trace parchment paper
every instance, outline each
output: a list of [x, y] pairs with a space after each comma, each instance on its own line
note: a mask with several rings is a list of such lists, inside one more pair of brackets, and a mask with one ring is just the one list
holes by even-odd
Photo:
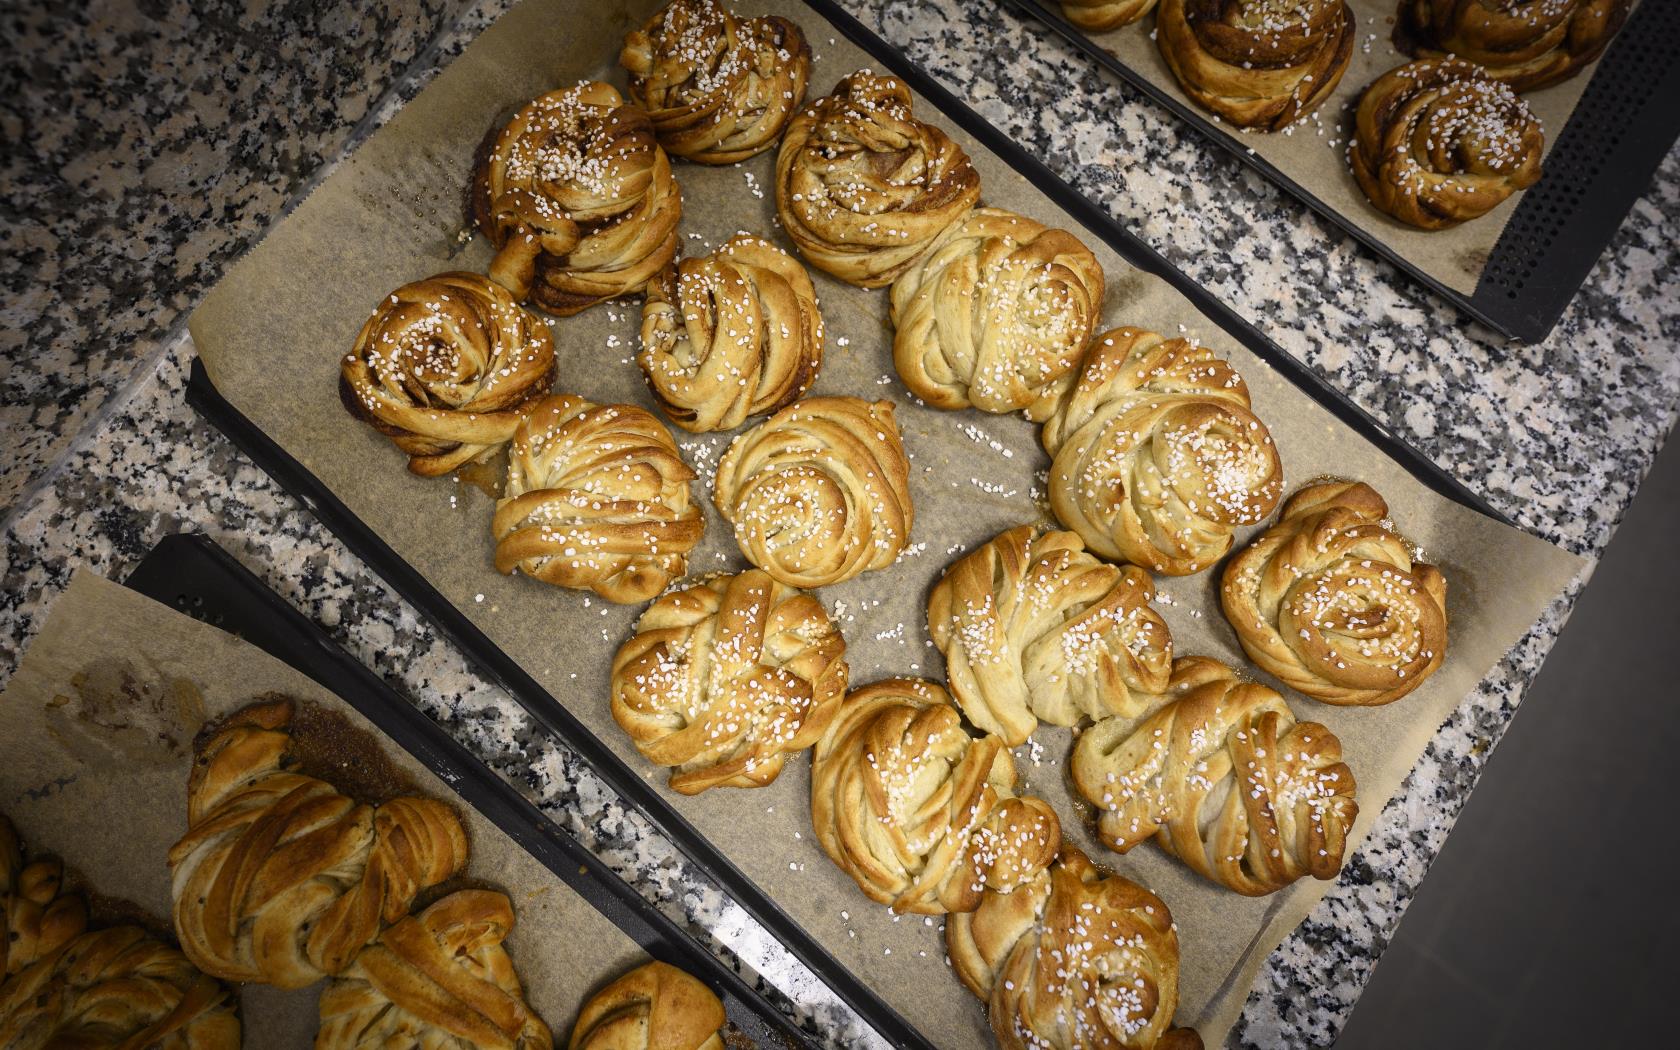
[[[504, 944], [516, 964], [529, 1001], [562, 1043], [585, 997], [646, 957], [634, 942], [444, 783], [345, 703], [300, 673], [243, 641], [83, 569], [56, 603], [0, 700], [0, 735], [6, 758], [0, 762], [0, 807], [16, 824], [28, 855], [56, 854], [101, 895], [128, 900], [150, 914], [154, 928], [168, 929], [171, 901], [167, 851], [186, 829], [186, 791], [193, 738], [205, 721], [220, 718], [271, 692], [325, 707], [380, 740], [386, 755], [419, 792], [454, 804], [470, 835], [471, 861], [462, 884], [487, 885], [508, 893], [515, 906], [515, 929]], [[318, 1023], [317, 1000], [324, 982], [295, 992], [248, 984], [241, 989], [244, 1044], [249, 1050], [294, 1050], [312, 1045]]]
[[[1354, 48], [1344, 76], [1331, 96], [1313, 113], [1283, 132], [1247, 131], [1225, 123], [1186, 96], [1162, 57], [1154, 36], [1157, 17], [1153, 14], [1135, 24], [1088, 36], [1133, 70], [1266, 160], [1348, 222], [1372, 236], [1445, 285], [1467, 295], [1474, 292], [1490, 254], [1523, 196], [1520, 191], [1481, 217], [1446, 230], [1423, 231], [1397, 221], [1370, 204], [1353, 177], [1345, 156], [1352, 132], [1354, 107], [1366, 87], [1388, 70], [1412, 60], [1392, 45], [1396, 0], [1349, 0], [1356, 22]], [[1596, 61], [1568, 81], [1522, 95], [1543, 125], [1547, 155], [1571, 115], [1597, 66]], [[1058, 15], [1062, 12], [1055, 0], [1030, 0]]]
[[[639, 612], [493, 570], [490, 498], [469, 484], [412, 477], [390, 442], [345, 414], [335, 393], [339, 361], [371, 307], [398, 284], [453, 267], [482, 268], [491, 255], [482, 237], [463, 242], [460, 200], [474, 148], [493, 119], [533, 94], [589, 76], [625, 83], [614, 64], [622, 32], [659, 6], [657, 0], [602, 2], [584, 19], [565, 0], [527, 0], [492, 27], [233, 271], [190, 320], [199, 351], [218, 389], [299, 461], [637, 771], [663, 787], [666, 777], [638, 755], [609, 715], [609, 661]], [[1387, 496], [1399, 525], [1441, 566], [1451, 584], [1452, 645], [1443, 669], [1413, 696], [1382, 710], [1341, 710], [1295, 698], [1298, 710], [1339, 732], [1360, 785], [1361, 836], [1415, 762], [1432, 733], [1581, 566], [1570, 555], [1437, 496], [1238, 345], [1167, 285], [1132, 268], [921, 99], [919, 113], [955, 134], [982, 173], [984, 201], [1073, 229], [1097, 252], [1109, 275], [1105, 320], [1189, 332], [1229, 357], [1251, 384], [1258, 412], [1276, 434], [1291, 487], [1326, 472], [1364, 478]], [[925, 637], [925, 594], [952, 557], [1019, 523], [1040, 518], [1042, 455], [1033, 426], [1019, 418], [935, 411], [909, 402], [892, 369], [886, 292], [850, 288], [813, 271], [830, 340], [816, 393], [893, 398], [909, 452], [916, 517], [912, 552], [897, 565], [821, 592], [842, 619], [854, 684], [899, 674], [943, 676], [939, 658]], [[981, 1008], [946, 970], [937, 923], [891, 918], [831, 865], [811, 837], [807, 761], [790, 762], [776, 785], [755, 791], [723, 790], [668, 800], [776, 902], [940, 1047], [988, 1045]], [[1184, 1016], [1217, 1045], [1238, 1013], [1260, 963], [1323, 893], [1315, 882], [1257, 902], [1209, 887], [1147, 846], [1117, 859], [1083, 830], [1062, 783], [1067, 734], [1043, 732], [1041, 766], [1020, 751], [1033, 788], [1060, 806], [1070, 834], [1095, 857], [1153, 886], [1171, 905], [1183, 931]], [[598, 400], [653, 405], [634, 362], [640, 307], [611, 303], [553, 324], [560, 361], [558, 387]], [[744, 228], [789, 244], [774, 224], [771, 154], [733, 168], [676, 167], [684, 195], [683, 247], [694, 253]], [[1241, 661], [1234, 639], [1218, 614], [1211, 574], [1161, 583], [1179, 650]], [[742, 12], [787, 14], [804, 26], [817, 54], [811, 88], [820, 93], [870, 59], [795, 0], [757, 0]], [[707, 500], [708, 531], [690, 572], [746, 568], [727, 527]], [[716, 460], [731, 435], [679, 438], [708, 495]]]

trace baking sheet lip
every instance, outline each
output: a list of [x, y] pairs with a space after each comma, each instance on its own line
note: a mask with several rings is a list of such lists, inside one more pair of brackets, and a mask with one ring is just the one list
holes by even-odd
[[206, 602], [202, 611], [226, 614], [261, 610], [257, 621], [242, 620], [238, 636], [294, 668], [344, 700], [417, 761], [445, 781], [461, 800], [482, 814], [653, 957], [677, 965], [707, 979], [735, 1009], [729, 1011], [732, 1020], [762, 1046], [775, 1046], [765, 1038], [771, 1034], [805, 1047], [816, 1047], [810, 1036], [750, 987], [745, 979], [677, 925], [503, 779], [306, 618], [202, 533], [165, 536], [129, 574], [123, 585], [169, 607], [175, 595], [190, 593]]

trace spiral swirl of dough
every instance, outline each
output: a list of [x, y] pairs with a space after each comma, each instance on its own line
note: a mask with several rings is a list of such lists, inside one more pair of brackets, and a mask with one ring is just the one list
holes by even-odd
[[724, 1050], [725, 1044], [720, 1031], [728, 1020], [721, 1002], [706, 984], [677, 967], [655, 961], [631, 970], [596, 993], [583, 1006], [569, 1042], [569, 1050]]
[[1346, 0], [1161, 0], [1157, 21], [1157, 43], [1163, 57], [1187, 95], [1225, 121], [1242, 128], [1277, 132], [1316, 108], [1337, 88], [1352, 55], [1355, 20]]
[[1289, 499], [1279, 520], [1226, 563], [1221, 586], [1221, 604], [1245, 651], [1258, 667], [1304, 694], [1331, 704], [1369, 706], [1389, 703], [1410, 693], [1441, 665], [1447, 646], [1446, 580], [1437, 569], [1416, 559], [1407, 543], [1387, 524], [1387, 506], [1377, 493], [1364, 483], [1328, 481], [1308, 485]]
[[1060, 6], [1064, 17], [1073, 24], [1089, 31], [1100, 32], [1111, 30], [1140, 20], [1156, 7], [1157, 0], [1060, 0]]
[[1519, 93], [1535, 90], [1569, 79], [1601, 55], [1628, 18], [1633, 0], [1400, 0], [1393, 37], [1397, 48], [1415, 58], [1455, 56], [1478, 64], [1491, 76], [1506, 83]]

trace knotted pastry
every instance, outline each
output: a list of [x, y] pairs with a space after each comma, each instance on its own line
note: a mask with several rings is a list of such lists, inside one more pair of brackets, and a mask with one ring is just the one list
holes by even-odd
[[596, 405], [574, 395], [559, 394], [541, 400], [521, 423], [510, 447], [508, 479], [504, 497], [498, 501], [492, 524], [496, 540], [495, 565], [502, 573], [520, 572], [553, 585], [590, 590], [611, 602], [636, 603], [652, 597], [686, 572], [686, 556], [698, 543], [704, 532], [701, 508], [690, 499], [689, 482], [695, 478], [668, 431], [650, 412], [631, 405]]
[[960, 220], [978, 200], [981, 181], [964, 151], [940, 129], [913, 117], [910, 88], [897, 78], [858, 71], [839, 82], [832, 93], [805, 106], [789, 125], [776, 160], [776, 204], [780, 223], [810, 264], [848, 283], [871, 288], [888, 285], [917, 259], [947, 227]]
[[682, 200], [665, 151], [656, 142], [653, 123], [642, 109], [626, 103], [611, 85], [591, 81], [545, 94], [528, 103], [499, 132], [487, 137], [476, 159], [469, 201], [474, 222], [497, 250], [488, 273], [518, 298], [565, 317], [597, 303], [637, 292], [675, 257]]
[[1120, 876], [1102, 872], [1076, 847], [1064, 844], [1054, 864], [1011, 893], [987, 892], [975, 912], [950, 916], [945, 922], [949, 962], [966, 987], [987, 1004], [990, 1022], [1000, 1050], [1201, 1050], [1202, 1042], [1194, 1030], [1171, 1028], [1178, 998], [1179, 945], [1167, 904], [1143, 887]]
[[188, 787], [189, 830], [170, 850], [175, 928], [187, 956], [205, 972], [228, 980], [300, 988], [344, 969], [382, 926], [404, 916], [419, 892], [456, 874], [466, 863], [468, 848], [464, 828], [447, 804], [428, 798], [399, 797], [375, 806], [355, 802], [324, 781], [288, 769], [292, 704], [283, 700], [259, 703], [233, 715], [200, 745]]
[[341, 363], [340, 396], [349, 411], [391, 438], [409, 457], [409, 470], [424, 476], [437, 476], [496, 451], [510, 439], [527, 405], [549, 391], [555, 372], [555, 352], [547, 325], [520, 306], [505, 288], [475, 273], [444, 273], [397, 289], [381, 302], [359, 333], [352, 351]]
[[726, 1022], [725, 1010], [716, 995], [705, 984], [679, 968], [655, 960], [630, 971], [597, 992], [585, 1003], [572, 1033], [568, 1050], [723, 1050], [725, 1045], [720, 1032]]
[[1451, 58], [1419, 60], [1392, 70], [1373, 82], [1362, 94], [1355, 113], [1355, 133], [1348, 158], [1359, 187], [1376, 207], [1404, 223], [1427, 230], [1443, 229], [1480, 216], [1540, 178], [1544, 140], [1541, 123], [1512, 89], [1469, 62]]
[[676, 425], [694, 433], [741, 427], [749, 415], [771, 412], [801, 397], [817, 379], [823, 355], [824, 330], [812, 282], [800, 262], [764, 239], [741, 233], [710, 255], [684, 259], [648, 285], [642, 320], [642, 349], [636, 358], [659, 405]]
[[713, 0], [673, 0], [641, 28], [627, 35], [619, 62], [629, 72], [629, 97], [649, 112], [659, 143], [672, 155], [707, 165], [739, 162], [771, 148], [804, 99], [811, 63], [811, 51], [796, 23], [780, 17], [738, 19]]
[[1210, 658], [1190, 657], [1175, 661], [1168, 703], [1141, 723], [1123, 719], [1104, 720], [1083, 733], [1074, 748], [1070, 773], [1079, 792], [1098, 809], [1098, 837], [1121, 854], [1149, 838], [1201, 875], [1249, 897], [1272, 893], [1307, 875], [1323, 880], [1333, 879], [1341, 868], [1347, 837], [1358, 811], [1353, 774], [1341, 760], [1340, 740], [1324, 725], [1297, 721], [1281, 696], [1269, 687], [1239, 679], [1228, 667]]
[[1103, 300], [1104, 272], [1092, 252], [1072, 234], [999, 209], [980, 208], [944, 232], [930, 250], [893, 282], [891, 294], [895, 366], [908, 388], [936, 409], [976, 408], [997, 414], [1028, 408], [1077, 367], [1095, 328]]
[[839, 583], [864, 571], [890, 566], [907, 545], [914, 520], [908, 485], [908, 462], [890, 401], [870, 403], [854, 397], [819, 397], [794, 403], [735, 439], [719, 462], [713, 496], [720, 513], [733, 524], [737, 541], [748, 560], [785, 584], [807, 589]]
[[1276, 506], [1282, 494], [1282, 465], [1268, 428], [1251, 412], [1249, 391], [1241, 377], [1213, 352], [1184, 338], [1165, 339], [1154, 332], [1122, 327], [1101, 335], [1088, 355], [1077, 380], [1044, 427], [1040, 437], [1053, 458], [1049, 476], [1049, 498], [1056, 517], [1099, 556], [1133, 563], [1167, 575], [1189, 575], [1211, 566], [1231, 549], [1235, 527], [1260, 523]]
[[34, 962], [0, 986], [0, 1046], [12, 1050], [64, 1050], [101, 1047], [122, 1050], [236, 1050], [242, 1044], [236, 997], [227, 987], [197, 970], [181, 952], [160, 942], [133, 925], [82, 933]]
[[944, 688], [918, 679], [892, 679], [857, 689], [846, 698], [830, 731], [816, 747], [812, 772], [812, 817], [818, 841], [831, 859], [872, 899], [899, 912], [939, 914], [974, 910], [986, 888], [1006, 893], [1030, 879], [1051, 862], [1060, 843], [1060, 827], [1053, 809], [1039, 798], [1014, 796], [1016, 773], [1012, 757], [998, 736], [970, 737]]
[[671, 768], [670, 787], [689, 795], [717, 786], [751, 788], [774, 782], [789, 754], [809, 747], [821, 738], [837, 711], [848, 681], [844, 639], [820, 602], [756, 569], [733, 576], [720, 576], [660, 598], [637, 621], [636, 634], [619, 649], [612, 668], [612, 709], [615, 718], [648, 760]]
[[67, 943], [87, 928], [87, 908], [81, 895], [65, 891], [61, 861], [46, 857], [26, 864], [15, 829], [5, 815], [0, 813], [0, 983]]
[[502, 945], [515, 924], [511, 902], [500, 892], [464, 889], [442, 898], [419, 913], [402, 919], [359, 953], [351, 966], [328, 985], [319, 998], [320, 1025], [314, 1050], [551, 1050], [553, 1035], [526, 1002], [516, 969]]
[[1434, 566], [1418, 561], [1409, 545], [1386, 521], [1388, 509], [1381, 497], [1363, 482], [1324, 481], [1304, 487], [1285, 504], [1281, 519], [1226, 563], [1221, 588], [1222, 608], [1247, 654], [1257, 666], [1302, 693], [1331, 704], [1372, 706], [1389, 703], [1411, 692], [1441, 665], [1447, 646], [1446, 580]]
[[1089, 31], [1100, 32], [1114, 29], [1140, 20], [1156, 7], [1157, 0], [1060, 0], [1060, 7], [1065, 18], [1071, 23]]
[[1149, 575], [1135, 566], [1106, 564], [1085, 551], [1077, 536], [1057, 530], [1035, 535], [1031, 525], [1008, 530], [951, 565], [928, 597], [929, 636], [944, 655], [948, 681], [965, 715], [982, 731], [998, 735], [1011, 748], [1026, 741], [1041, 719], [1056, 725], [1076, 725], [1082, 717], [1140, 714], [1143, 696], [1161, 693], [1167, 684], [1172, 656], [1171, 631], [1150, 604], [1156, 593]]
[[1319, 106], [1335, 90], [1351, 58], [1355, 22], [1346, 0], [1161, 0], [1157, 21], [1157, 42], [1164, 60], [1187, 95], [1225, 121], [1243, 128], [1277, 132]]
[[1522, 93], [1567, 80], [1600, 56], [1627, 19], [1632, 0], [1400, 0], [1393, 38], [1397, 49], [1416, 58], [1455, 56], [1481, 65], [1488, 74]]

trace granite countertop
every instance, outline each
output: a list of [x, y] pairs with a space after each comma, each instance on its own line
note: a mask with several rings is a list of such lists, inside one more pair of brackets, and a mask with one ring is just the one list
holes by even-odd
[[[6, 14], [2, 22], [24, 58], [0, 71], [0, 120], [13, 149], [0, 163], [4, 376], [0, 378], [1, 684], [77, 566], [121, 578], [162, 535], [204, 531], [522, 788], [633, 883], [836, 1046], [875, 1041], [830, 994], [569, 752], [545, 736], [307, 512], [187, 408], [182, 396], [192, 345], [181, 333], [185, 314], [231, 259], [500, 12], [508, 0], [429, 0], [424, 5], [277, 4], [259, 13], [160, 1]], [[1672, 151], [1551, 336], [1539, 346], [1518, 347], [1473, 324], [1044, 31], [996, 4], [959, 0], [842, 0], [842, 4], [1282, 345], [1528, 530], [1590, 558], [1602, 550], [1680, 408], [1680, 150]], [[1565, 593], [1444, 726], [1326, 899], [1269, 961], [1230, 1045], [1324, 1045], [1334, 1037], [1567, 615], [1575, 593]]]

